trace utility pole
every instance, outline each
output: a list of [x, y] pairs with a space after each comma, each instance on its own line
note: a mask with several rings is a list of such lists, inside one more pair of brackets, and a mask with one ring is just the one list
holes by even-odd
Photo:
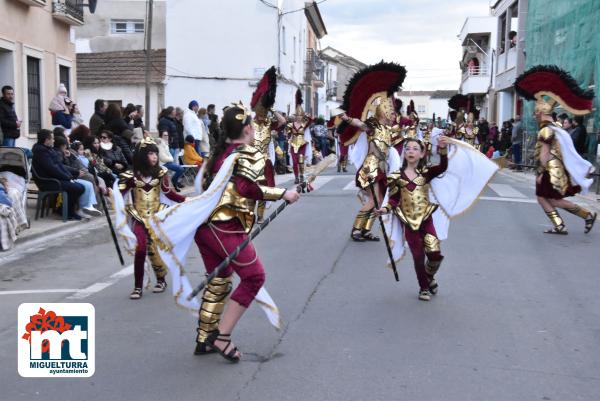
[[152, 35], [153, 7], [153, 0], [147, 0], [146, 29], [146, 45], [145, 52], [146, 50], [145, 87], [145, 119], [144, 123], [146, 127], [150, 127], [150, 120], [149, 122], [150, 112], [151, 68]]

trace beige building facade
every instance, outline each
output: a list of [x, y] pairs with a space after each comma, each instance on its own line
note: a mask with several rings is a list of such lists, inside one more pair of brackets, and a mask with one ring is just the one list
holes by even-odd
[[49, 103], [56, 93], [60, 82], [66, 85], [70, 97], [77, 99], [74, 32], [71, 27], [83, 24], [83, 14], [80, 7], [76, 5], [76, 0], [0, 0], [0, 13], [2, 20], [0, 27], [0, 86], [9, 85], [15, 89], [15, 107], [18, 118], [22, 121], [21, 136], [17, 141], [17, 146], [31, 147], [39, 128], [51, 128], [51, 117], [48, 109]]

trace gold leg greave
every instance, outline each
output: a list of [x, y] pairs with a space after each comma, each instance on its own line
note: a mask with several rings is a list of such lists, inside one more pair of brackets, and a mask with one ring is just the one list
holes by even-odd
[[548, 217], [554, 226], [558, 231], [562, 231], [565, 227], [564, 221], [556, 210], [554, 210], [549, 212], [545, 212]]
[[164, 281], [168, 271], [162, 260], [159, 255], [157, 248], [156, 243], [149, 238], [148, 237], [148, 241], [149, 241], [147, 254], [150, 261], [156, 277], [158, 281]]
[[266, 206], [266, 202], [264, 201], [258, 201], [257, 210], [257, 218], [260, 220], [264, 219], [263, 218]]
[[370, 231], [371, 231], [372, 227], [374, 223], [377, 218], [377, 216], [373, 208], [369, 211], [364, 213], [367, 213], [367, 216], [366, 221], [363, 228], [365, 232]]
[[232, 289], [232, 277], [222, 278], [217, 277], [208, 283], [204, 292], [199, 312], [198, 328], [197, 331], [198, 335], [196, 341], [199, 343], [204, 343], [210, 334], [217, 330], [224, 307], [228, 296]]
[[367, 222], [369, 215], [369, 211], [359, 211], [355, 219], [353, 226], [353, 231], [356, 230], [361, 231], [365, 226]]
[[565, 210], [572, 214], [573, 214], [583, 219], [587, 219], [589, 217], [591, 213], [586, 209], [580, 206], [576, 205], [572, 208], [565, 208]]
[[443, 260], [435, 261], [428, 260], [425, 266], [425, 271], [428, 276], [433, 277], [438, 271]]

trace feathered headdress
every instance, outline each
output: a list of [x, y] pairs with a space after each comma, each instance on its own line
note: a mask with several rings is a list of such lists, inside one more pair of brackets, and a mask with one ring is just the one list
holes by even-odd
[[277, 79], [276, 68], [273, 66], [266, 71], [261, 79], [258, 83], [257, 87], [252, 96], [250, 104], [252, 110], [257, 112], [257, 109], [263, 109], [258, 111], [267, 111], [272, 108], [275, 103], [277, 84]]
[[461, 94], [457, 94], [453, 96], [448, 100], [448, 106], [452, 109], [449, 113], [451, 121], [455, 122], [458, 124], [462, 124], [464, 120], [464, 109], [469, 109], [469, 97]]
[[[394, 93], [399, 90], [406, 76], [406, 71], [405, 67], [395, 63], [381, 61], [381, 62], [367, 67], [355, 73], [348, 83], [343, 98], [342, 108], [348, 116], [364, 120], [368, 117], [369, 111], [374, 112], [377, 103], [392, 97]], [[342, 141], [347, 145], [353, 143], [358, 137], [358, 133], [355, 128], [346, 123], [342, 123], [338, 129]]]
[[528, 100], [536, 100], [536, 110], [546, 114], [551, 114], [554, 106], [557, 103], [561, 105], [563, 109], [575, 115], [583, 115], [588, 114], [592, 111], [594, 94], [593, 90], [585, 90], [580, 87], [575, 79], [567, 72], [554, 65], [545, 66], [543, 65], [538, 65], [526, 71], [515, 80], [514, 87], [518, 94]]

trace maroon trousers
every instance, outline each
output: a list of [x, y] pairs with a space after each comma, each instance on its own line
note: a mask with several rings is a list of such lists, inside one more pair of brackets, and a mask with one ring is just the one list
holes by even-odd
[[[229, 221], [209, 223], [200, 226], [196, 232], [195, 241], [200, 251], [207, 273], [211, 273], [238, 245], [248, 238], [239, 220], [234, 219]], [[249, 306], [264, 283], [265, 279], [265, 274], [263, 266], [251, 242], [241, 252], [235, 260], [231, 263], [220, 273], [218, 277], [230, 277], [235, 271], [242, 280], [230, 298], [245, 307]]]
[[425, 270], [425, 255], [431, 261], [440, 261], [444, 258], [439, 251], [433, 251], [425, 248], [424, 238], [426, 234], [429, 234], [437, 237], [432, 217], [430, 217], [422, 223], [418, 230], [412, 231], [408, 226], [404, 226], [404, 232], [406, 240], [412, 253], [416, 275], [421, 290], [429, 289], [429, 280]]
[[304, 157], [306, 149], [306, 144], [303, 144], [298, 150], [298, 152], [295, 152], [293, 147], [291, 145], [290, 148], [291, 155], [292, 157], [293, 169], [295, 177], [298, 177], [299, 171], [299, 161], [300, 157], [298, 156], [302, 156], [302, 162], [305, 162]]

